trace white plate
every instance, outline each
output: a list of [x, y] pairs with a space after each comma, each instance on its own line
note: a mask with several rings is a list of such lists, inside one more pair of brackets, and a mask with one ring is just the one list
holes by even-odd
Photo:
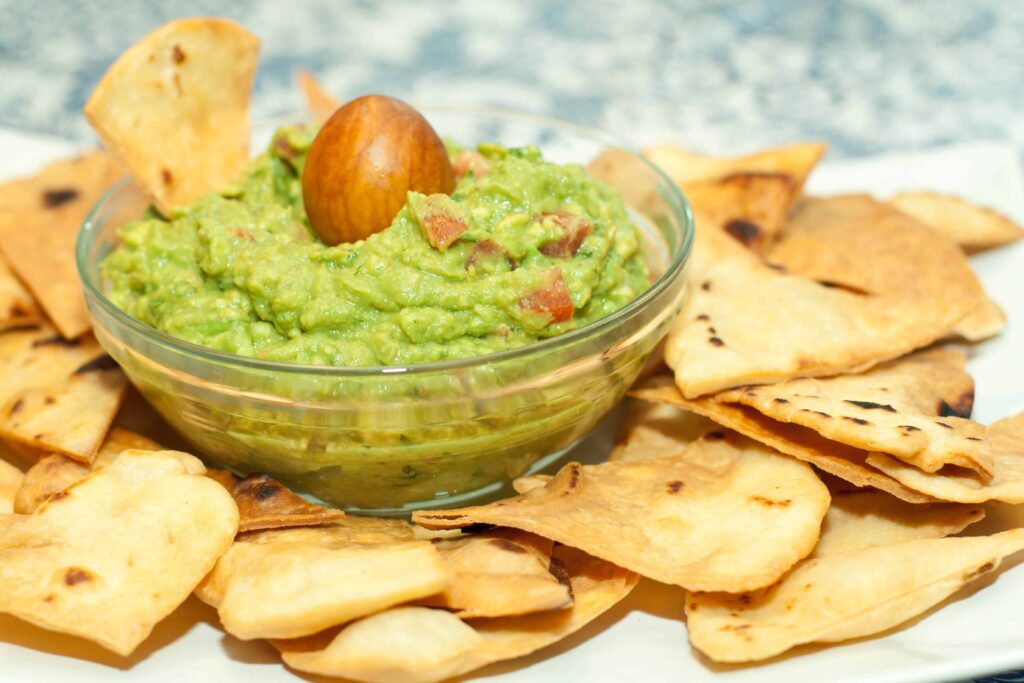
[[[716, 667], [700, 659], [689, 647], [682, 617], [682, 591], [644, 580], [627, 600], [578, 634], [536, 656], [487, 668], [480, 679], [501, 682], [630, 681], [745, 682], [856, 681], [873, 683], [943, 681], [1024, 667], [1024, 620], [1018, 616], [1024, 601], [1024, 568], [1017, 565], [967, 596], [961, 595], [907, 627], [885, 636], [826, 648], [805, 647], [765, 665], [750, 667]], [[86, 683], [101, 681], [176, 683], [183, 681], [242, 680], [249, 682], [304, 680], [283, 667], [269, 645], [239, 641], [218, 630], [215, 612], [193, 599], [162, 624], [134, 657], [124, 661], [84, 641], [52, 634], [0, 615], [0, 682], [44, 681]], [[812, 177], [809, 192], [872, 191], [882, 195], [905, 189], [928, 189], [952, 192], [993, 206], [1024, 222], [1024, 179], [1014, 153], [995, 144], [978, 144], [919, 154], [824, 164]], [[969, 368], [977, 381], [976, 416], [987, 423], [1024, 407], [1024, 242], [974, 259], [986, 288], [1007, 312], [1011, 321], [1001, 338], [973, 348]], [[4, 154], [0, 159], [0, 177], [27, 172], [32, 166], [67, 150], [51, 141], [0, 131]], [[1014, 512], [1006, 507], [985, 522], [992, 526]]]

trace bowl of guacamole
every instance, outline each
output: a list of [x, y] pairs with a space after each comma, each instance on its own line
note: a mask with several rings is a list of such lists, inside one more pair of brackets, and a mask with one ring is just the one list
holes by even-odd
[[[469, 106], [426, 106], [421, 111], [445, 139], [457, 178], [451, 195], [409, 194], [389, 227], [359, 242], [328, 246], [311, 229], [302, 202], [302, 173], [317, 126], [300, 122], [268, 125], [261, 150], [238, 181], [164, 217], [146, 207], [127, 182], [116, 188], [94, 209], [79, 238], [79, 264], [97, 337], [151, 404], [208, 459], [242, 474], [264, 471], [301, 492], [346, 509], [392, 512], [452, 503], [522, 475], [574, 445], [622, 396], [642, 369], [681, 304], [693, 220], [679, 190], [654, 167], [644, 166], [658, 210], [642, 216], [624, 203], [618, 191], [589, 175], [584, 164], [615, 143], [601, 134], [544, 118]], [[439, 215], [460, 225], [457, 233], [437, 230]]]

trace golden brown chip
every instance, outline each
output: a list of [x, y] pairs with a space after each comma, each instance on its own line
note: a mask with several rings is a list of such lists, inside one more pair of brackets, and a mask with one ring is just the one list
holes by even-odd
[[238, 179], [249, 160], [249, 105], [260, 40], [233, 22], [214, 18], [187, 18], [169, 22], [130, 47], [112, 64], [84, 106], [85, 116], [102, 139], [123, 161], [166, 217], [173, 207], [185, 206], [207, 192], [219, 190]]
[[224, 470], [211, 471], [209, 475], [228, 489], [240, 509], [240, 531], [244, 532], [289, 527], [322, 525], [340, 520], [345, 515], [342, 511], [315, 504], [305, 500], [266, 474], [254, 474], [241, 479]]
[[1024, 504], [1024, 413], [995, 422], [988, 429], [988, 438], [993, 450], [993, 473], [990, 479], [981, 478], [969, 471], [950, 468], [934, 473], [926, 473], [881, 453], [872, 453], [867, 459], [868, 464], [878, 469], [907, 487], [936, 499], [964, 503], [982, 503], [990, 501], [998, 501], [1013, 504]]
[[691, 182], [716, 179], [740, 173], [782, 174], [792, 177], [799, 192], [809, 174], [827, 150], [827, 144], [819, 142], [809, 142], [789, 145], [736, 157], [713, 157], [690, 152], [673, 145], [660, 145], [644, 150], [644, 155], [668, 174], [676, 182], [684, 185]]
[[40, 312], [35, 301], [11, 269], [4, 258], [0, 255], [0, 331], [5, 329], [38, 323], [40, 319]]
[[685, 183], [683, 188], [694, 214], [698, 239], [703, 239], [702, 231], [715, 230], [722, 231], [738, 242], [757, 251], [765, 249], [775, 240], [782, 228], [786, 215], [799, 193], [799, 183], [791, 176], [779, 173], [736, 173], [719, 179]]
[[808, 466], [736, 434], [713, 434], [691, 443], [677, 456], [585, 466], [571, 462], [542, 488], [536, 488], [519, 497], [482, 506], [459, 509], [414, 512], [413, 521], [428, 528], [460, 528], [480, 523], [517, 528], [572, 546], [659, 581], [680, 585], [689, 589], [745, 590], [770, 584], [813, 548], [829, 499], [827, 490]]
[[553, 541], [514, 529], [499, 529], [483, 533], [463, 535], [455, 538], [434, 540], [434, 546], [454, 574], [452, 583], [441, 593], [418, 602], [423, 605], [448, 609], [461, 618], [514, 616], [564, 608], [572, 604], [572, 596], [567, 585], [560, 582], [550, 569]]
[[14, 511], [14, 506], [17, 493], [22, 484], [24, 476], [20, 469], [10, 464], [4, 460], [0, 459], [0, 515], [8, 514]]
[[84, 335], [91, 327], [85, 305], [75, 259], [75, 247], [79, 228], [89, 212], [100, 198], [124, 173], [123, 167], [107, 152], [94, 151], [73, 159], [50, 164], [34, 176], [0, 185], [0, 246], [7, 263], [29, 290], [63, 336], [69, 339]]
[[861, 449], [888, 453], [927, 472], [935, 472], [947, 464], [971, 469], [984, 476], [991, 474], [993, 463], [984, 425], [969, 420], [974, 392], [973, 381], [963, 369], [964, 357], [957, 351], [931, 350], [887, 362], [861, 374], [814, 379], [797, 379], [771, 385], [754, 386], [726, 391], [714, 396], [716, 402], [744, 404], [773, 419], [810, 428], [828, 439]]
[[68, 341], [47, 327], [24, 330], [11, 330], [0, 334], [0, 435], [35, 449], [64, 454], [87, 463], [94, 458], [119, 407], [128, 382], [120, 369], [91, 336]]
[[238, 526], [237, 508], [220, 486], [191, 472], [203, 466], [185, 453], [130, 451], [123, 452], [108, 468], [83, 479], [24, 518], [0, 531], [0, 610], [46, 629], [88, 638], [119, 654], [128, 655], [148, 636], [154, 626], [183, 602], [231, 543]]
[[447, 588], [452, 573], [429, 541], [414, 540], [411, 528], [403, 521], [348, 516], [336, 525], [242, 533], [195, 592], [199, 598], [216, 607], [225, 630], [239, 638], [291, 638], [306, 636], [401, 603], [435, 594]]
[[837, 642], [880, 633], [918, 616], [964, 586], [995, 569], [1003, 558], [1024, 549], [1024, 530], [1018, 529], [986, 537], [925, 539], [839, 552], [803, 562], [779, 584], [761, 592], [736, 595], [720, 593], [691, 593], [686, 600], [687, 625], [692, 645], [714, 661], [738, 663], [767, 659], [800, 644], [814, 642]]
[[377, 683], [431, 683], [463, 674], [494, 662], [522, 657], [561, 640], [583, 627], [627, 596], [638, 581], [637, 575], [573, 549], [562, 546], [555, 549], [553, 560], [563, 568], [575, 597], [573, 606], [564, 610], [513, 617], [474, 620], [467, 624], [448, 611], [421, 607], [399, 607], [365, 618], [338, 631], [334, 630], [298, 640], [272, 642], [282, 653], [285, 663], [298, 671]]
[[666, 362], [675, 372], [677, 384], [688, 398], [743, 385], [776, 382], [797, 377], [834, 375], [859, 371], [927, 345], [947, 333], [955, 323], [971, 311], [975, 301], [954, 301], [944, 307], [927, 306], [911, 298], [887, 295], [863, 296], [782, 272], [748, 258], [728, 258], [716, 260], [696, 275], [696, 282], [676, 324], [668, 336], [665, 353]]
[[898, 193], [888, 202], [894, 207], [952, 238], [967, 252], [971, 253], [1008, 244], [1024, 237], [1024, 230], [1008, 218], [993, 210], [975, 205], [962, 199], [953, 196], [927, 192]]
[[312, 120], [317, 123], [324, 123], [342, 104], [326, 91], [313, 74], [305, 70], [299, 70], [296, 75], [296, 79], [306, 102], [306, 108]]
[[645, 400], [673, 405], [699, 414], [786, 454], [813, 465], [822, 470], [860, 487], [869, 486], [885, 491], [902, 500], [912, 503], [930, 502], [934, 499], [905, 486], [891, 477], [867, 465], [868, 452], [826, 439], [811, 429], [774, 420], [746, 406], [718, 403], [712, 398], [686, 399], [677, 388], [662, 382], [654, 382], [632, 391], [631, 395]]

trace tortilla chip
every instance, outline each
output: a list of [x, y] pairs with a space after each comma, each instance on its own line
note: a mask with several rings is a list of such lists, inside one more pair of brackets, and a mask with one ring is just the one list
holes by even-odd
[[832, 501], [822, 527], [821, 536], [811, 557], [822, 557], [875, 546], [880, 546], [927, 538], [941, 538], [957, 533], [986, 517], [984, 509], [978, 506], [947, 503], [909, 504], [881, 491], [866, 490], [832, 494]]
[[932, 350], [905, 357], [879, 365], [863, 374], [816, 379], [798, 379], [771, 385], [756, 386], [726, 391], [714, 396], [716, 402], [744, 404], [773, 419], [810, 428], [828, 439], [866, 450], [885, 452], [928, 472], [935, 472], [947, 464], [971, 469], [986, 477], [991, 474], [993, 466], [991, 449], [987, 441], [985, 426], [969, 419], [974, 393], [973, 379], [963, 370], [964, 356], [956, 351]]
[[822, 142], [794, 144], [761, 151], [739, 157], [713, 157], [687, 151], [674, 145], [660, 145], [644, 150], [644, 155], [679, 184], [723, 178], [731, 175], [743, 173], [782, 174], [792, 177], [797, 193], [801, 190], [807, 177], [827, 150], [827, 144]]
[[777, 173], [737, 173], [714, 180], [686, 183], [683, 188], [693, 210], [698, 234], [711, 229], [723, 231], [738, 242], [756, 251], [764, 250], [775, 240], [782, 229], [785, 217], [799, 193], [799, 182], [789, 175]]
[[213, 18], [188, 18], [168, 22], [125, 51], [109, 68], [84, 107], [85, 116], [107, 146], [115, 151], [166, 217], [173, 208], [187, 205], [206, 192], [220, 190], [238, 179], [249, 161], [249, 111], [251, 91], [259, 53], [259, 40], [234, 22]]
[[96, 457], [91, 464], [85, 464], [59, 454], [46, 455], [40, 459], [27, 471], [14, 499], [14, 511], [20, 514], [29, 514], [52, 496], [62, 491], [91, 473], [104, 468], [114, 461], [124, 450], [145, 450], [152, 451], [161, 450], [161, 446], [151, 440], [134, 433], [114, 427], [107, 435]]
[[305, 70], [301, 70], [296, 73], [296, 79], [306, 103], [306, 108], [313, 122], [322, 123], [329, 119], [341, 105], [339, 101], [326, 91], [313, 74]]
[[0, 331], [11, 328], [34, 324], [40, 321], [41, 315], [35, 301], [10, 268], [6, 261], [0, 256]]
[[14, 505], [17, 493], [22, 483], [24, 476], [21, 470], [3, 460], [0, 460], [0, 515], [8, 514], [14, 511]]
[[91, 336], [68, 341], [46, 326], [34, 329], [0, 332], [0, 433], [3, 437], [43, 451], [61, 453], [85, 462], [92, 460], [103, 440], [118, 408], [128, 382], [120, 369]]
[[712, 398], [685, 399], [676, 387], [657, 382], [648, 384], [631, 392], [632, 396], [654, 402], [665, 403], [695, 412], [783, 453], [813, 465], [819, 469], [860, 487], [869, 486], [879, 489], [910, 503], [933, 503], [934, 499], [905, 486], [891, 477], [876, 470], [867, 464], [868, 452], [828, 440], [813, 430], [798, 425], [779, 422], [745, 406], [719, 403]]
[[959, 337], [970, 342], [980, 342], [998, 336], [1006, 326], [1007, 317], [1004, 311], [995, 301], [986, 298], [977, 309], [959, 322], [952, 330], [950, 335]]
[[460, 675], [494, 662], [522, 657], [561, 640], [580, 629], [626, 597], [639, 580], [637, 575], [562, 545], [555, 548], [553, 561], [561, 566], [568, 578], [575, 601], [572, 608], [517, 617], [475, 620], [467, 624], [448, 611], [419, 607], [399, 607], [366, 618], [338, 631], [331, 631], [301, 640], [271, 642], [281, 651], [286, 664], [298, 671], [380, 683], [431, 683]]
[[976, 252], [1012, 243], [1024, 236], [1024, 229], [1005, 216], [991, 209], [978, 206], [954, 196], [926, 192], [899, 193], [889, 201], [890, 205], [929, 226], [946, 234], [968, 253]]
[[214, 483], [192, 473], [190, 468], [203, 468], [197, 460], [182, 453], [124, 451], [109, 467], [79, 482], [0, 534], [0, 610], [46, 629], [87, 638], [120, 655], [130, 654], [149, 634], [155, 625], [183, 602], [231, 543], [237, 529], [237, 510], [229, 495]]
[[404, 521], [350, 516], [330, 526], [261, 531], [241, 534], [196, 591], [201, 600], [216, 607], [225, 630], [239, 638], [293, 638], [306, 636], [401, 603], [435, 594], [447, 588], [452, 573], [429, 541], [414, 540], [411, 528]]
[[[9, 266], [29, 290], [63, 336], [68, 339], [77, 338], [88, 331], [91, 325], [85, 305], [75, 259], [75, 249], [78, 232], [88, 213], [100, 198], [125, 173], [119, 163], [106, 152], [94, 151], [73, 159], [50, 164], [34, 176], [0, 185], [0, 248]], [[39, 317], [30, 310], [30, 316]]]
[[764, 660], [801, 644], [813, 642], [837, 642], [880, 633], [918, 616], [968, 584], [995, 569], [1003, 558], [1024, 549], [1024, 530], [1018, 529], [985, 537], [924, 539], [835, 553], [803, 562], [778, 585], [754, 594], [691, 593], [686, 600], [687, 626], [692, 645], [714, 661], [735, 663]]
[[950, 468], [934, 473], [926, 473], [880, 453], [872, 453], [867, 459], [867, 463], [908, 487], [936, 499], [964, 503], [980, 503], [995, 501], [1013, 504], [1024, 504], [1024, 413], [995, 422], [988, 429], [988, 438], [992, 447], [994, 467], [992, 477], [986, 480], [969, 471]]
[[658, 581], [680, 585], [691, 590], [746, 590], [771, 584], [813, 548], [830, 496], [809, 467], [737, 435], [715, 433], [688, 445], [680, 456], [583, 466], [570, 462], [546, 485], [518, 497], [486, 505], [455, 510], [421, 511], [413, 513], [413, 521], [428, 528], [459, 528], [481, 523], [521, 529], [577, 548]]
[[228, 489], [240, 510], [240, 531], [244, 532], [289, 527], [322, 525], [338, 521], [345, 515], [342, 511], [315, 504], [305, 500], [266, 474], [256, 474], [240, 479], [229, 472], [221, 470], [209, 474]]
[[912, 299], [887, 295], [863, 296], [778, 271], [751, 259], [729, 258], [714, 262], [702, 270], [666, 343], [666, 363], [674, 370], [678, 386], [688, 398], [743, 385], [776, 382], [797, 377], [834, 375], [858, 371], [930, 344], [950, 330], [955, 323], [969, 313], [974, 302], [954, 302], [948, 307], [928, 306]]
[[564, 608], [572, 605], [572, 596], [567, 585], [562, 583], [549, 569], [553, 544], [550, 540], [514, 529], [501, 529], [493, 531], [434, 541], [434, 546], [454, 574], [453, 582], [441, 593], [418, 602], [423, 605], [448, 609], [461, 618], [514, 616]]

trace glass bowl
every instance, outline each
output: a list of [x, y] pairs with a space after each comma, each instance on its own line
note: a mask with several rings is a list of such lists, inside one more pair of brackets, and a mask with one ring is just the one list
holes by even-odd
[[[583, 437], [621, 398], [639, 374], [678, 311], [684, 292], [684, 272], [693, 236], [692, 215], [679, 189], [653, 165], [642, 163], [647, 197], [655, 196], [654, 219], [631, 212], [647, 238], [652, 284], [645, 293], [618, 311], [581, 329], [520, 348], [469, 359], [399, 367], [337, 368], [280, 363], [231, 355], [173, 338], [130, 317], [105, 297], [99, 264], [119, 243], [118, 228], [140, 216], [147, 203], [128, 181], [121, 181], [98, 203], [84, 223], [77, 244], [77, 260], [96, 337], [150, 404], [208, 460], [241, 474], [264, 472], [302, 493], [350, 510], [397, 514], [418, 508], [454, 505], [497, 489], [509, 480], [549, 464]], [[547, 118], [475, 106], [422, 104], [418, 106], [439, 133], [468, 144], [489, 140], [509, 146], [536, 144], [552, 161], [585, 163], [618, 143], [606, 135]], [[268, 141], [275, 124], [303, 120], [297, 116], [259, 126], [255, 137]]]

